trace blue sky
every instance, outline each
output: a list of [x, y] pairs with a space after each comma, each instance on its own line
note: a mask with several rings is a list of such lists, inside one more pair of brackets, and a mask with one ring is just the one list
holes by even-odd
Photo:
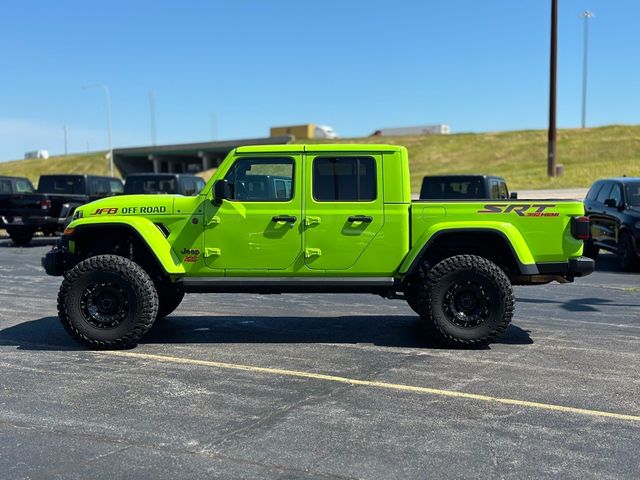
[[[25, 151], [41, 148], [55, 154], [63, 151], [63, 124], [69, 127], [69, 151], [106, 149], [106, 119], [104, 95], [99, 89], [82, 90], [85, 84], [108, 83], [113, 97], [113, 139], [115, 147], [150, 144], [149, 91], [155, 91], [158, 144], [209, 140], [213, 137], [212, 116], [216, 118], [215, 136], [219, 139], [266, 136], [271, 125], [304, 123], [331, 124], [341, 136], [361, 136], [383, 127], [443, 123], [450, 124], [454, 132], [545, 128], [547, 121], [550, 0], [346, 1], [291, 1], [279, 0], [190, 1], [38, 1], [4, 1], [0, 18], [0, 160], [20, 158]], [[582, 10], [589, 9], [597, 15], [591, 22], [589, 125], [640, 123], [640, 0], [560, 0], [559, 45], [559, 126], [578, 127], [580, 120], [582, 49]]]

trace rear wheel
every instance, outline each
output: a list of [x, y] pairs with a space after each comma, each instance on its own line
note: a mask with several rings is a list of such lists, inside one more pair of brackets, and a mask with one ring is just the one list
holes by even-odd
[[83, 260], [66, 274], [59, 291], [58, 300], [58, 310], [61, 323], [68, 333], [77, 341], [91, 348], [97, 349], [124, 348], [135, 346], [137, 342], [151, 327], [156, 317], [158, 309], [158, 296], [152, 280], [144, 270], [134, 262], [126, 258], [113, 255], [100, 255]]
[[429, 334], [444, 344], [478, 347], [489, 343], [505, 332], [512, 319], [514, 307], [514, 297], [511, 285], [505, 274], [497, 265], [485, 258], [472, 255], [459, 255], [444, 259], [428, 271], [423, 287], [420, 291], [418, 299], [422, 319]]
[[16, 245], [21, 246], [25, 246], [29, 244], [33, 238], [34, 232], [32, 229], [23, 227], [11, 227], [7, 228], [7, 232], [11, 239]]
[[595, 246], [591, 240], [584, 242], [583, 255], [592, 259], [596, 260], [599, 255], [599, 247]]
[[640, 260], [633, 247], [631, 239], [628, 233], [624, 232], [620, 236], [618, 242], [618, 264], [623, 271], [632, 271], [638, 268], [640, 264]]

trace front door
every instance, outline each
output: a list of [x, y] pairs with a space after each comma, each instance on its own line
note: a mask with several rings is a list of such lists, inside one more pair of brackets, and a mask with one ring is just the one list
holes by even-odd
[[321, 155], [306, 154], [305, 159], [305, 213], [304, 254], [307, 267], [314, 270], [345, 270], [351, 268], [382, 227], [384, 223], [383, 194], [381, 188], [382, 170], [381, 155]]
[[205, 260], [208, 267], [213, 269], [282, 270], [292, 265], [300, 254], [302, 247], [301, 222], [302, 210], [302, 193], [299, 187], [302, 176], [301, 155], [238, 156], [225, 175], [232, 188], [233, 198], [216, 205], [207, 201], [205, 209]]

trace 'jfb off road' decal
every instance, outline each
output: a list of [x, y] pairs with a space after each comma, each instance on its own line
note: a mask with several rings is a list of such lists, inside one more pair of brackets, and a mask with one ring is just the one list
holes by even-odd
[[513, 213], [523, 217], [555, 217], [560, 216], [558, 212], [545, 211], [548, 209], [555, 207], [557, 205], [546, 204], [548, 205], [534, 204], [485, 204], [483, 210], [478, 210], [477, 213], [482, 214], [486, 214], [505, 213], [503, 214]]
[[100, 215], [104, 214], [113, 215], [117, 214], [118, 210], [118, 208], [99, 208], [90, 215]]

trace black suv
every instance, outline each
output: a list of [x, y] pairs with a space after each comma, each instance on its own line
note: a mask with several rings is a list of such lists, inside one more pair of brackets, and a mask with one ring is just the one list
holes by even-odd
[[591, 237], [585, 244], [585, 255], [595, 259], [600, 249], [611, 251], [617, 254], [620, 267], [627, 271], [637, 269], [640, 265], [640, 177], [624, 177], [596, 181], [590, 189], [585, 200], [585, 209], [591, 225]]

